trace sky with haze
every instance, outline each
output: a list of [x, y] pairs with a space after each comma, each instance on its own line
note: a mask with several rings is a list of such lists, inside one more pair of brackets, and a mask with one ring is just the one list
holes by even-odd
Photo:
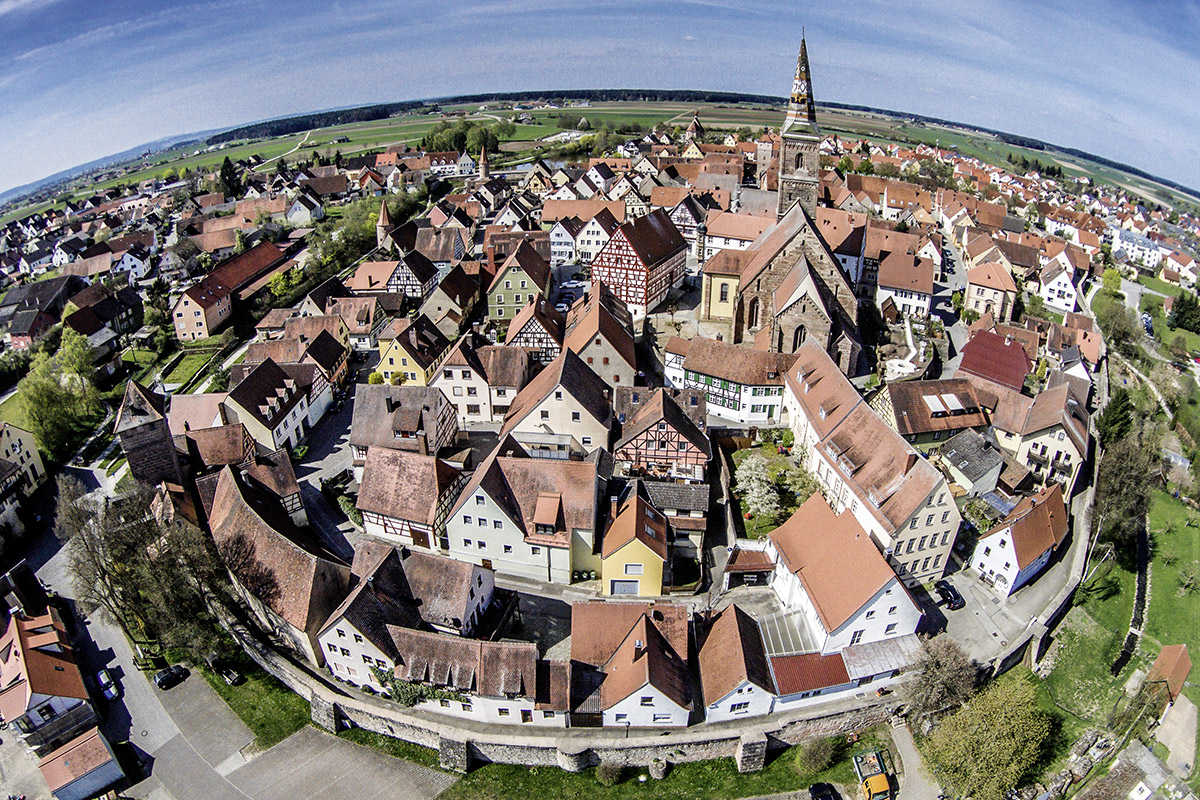
[[688, 88], [785, 95], [789, 92], [802, 24], [807, 32], [816, 99], [919, 113], [1011, 132], [1093, 152], [1200, 189], [1200, 0], [1059, 2], [930, 0], [914, 3], [883, 0], [759, 2], [731, 0], [613, 0], [587, 3], [568, 0], [410, 0], [402, 3], [332, 0], [0, 0], [0, 191], [163, 137], [333, 107], [479, 92], [579, 88]]

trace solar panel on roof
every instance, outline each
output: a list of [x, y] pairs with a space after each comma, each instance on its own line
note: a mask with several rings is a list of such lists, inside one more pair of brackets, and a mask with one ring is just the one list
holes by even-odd
[[932, 414], [943, 413], [947, 410], [946, 409], [936, 395], [923, 395], [922, 398], [924, 402]]
[[940, 397], [946, 408], [952, 412], [957, 411], [962, 411], [965, 407], [954, 394], [941, 394]]

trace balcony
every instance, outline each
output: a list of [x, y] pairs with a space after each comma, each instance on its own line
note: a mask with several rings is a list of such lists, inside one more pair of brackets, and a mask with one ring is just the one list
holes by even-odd
[[1036, 450], [1031, 449], [1027, 455], [1027, 461], [1032, 464], [1038, 464], [1044, 466], [1048, 463], [1048, 459], [1047, 455]]
[[1050, 465], [1050, 470], [1060, 472], [1065, 475], [1070, 475], [1074, 468], [1072, 463], [1064, 459], [1055, 459]]

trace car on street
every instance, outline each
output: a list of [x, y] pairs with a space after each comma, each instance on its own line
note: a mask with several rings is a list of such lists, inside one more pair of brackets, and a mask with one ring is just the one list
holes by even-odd
[[569, 305], [564, 302], [560, 302], [555, 306], [555, 310], [560, 313], [566, 313], [569, 309]]
[[103, 669], [96, 674], [96, 682], [99, 689], [103, 696], [109, 700], [116, 700], [120, 694], [118, 686], [110, 673], [107, 669]]
[[810, 800], [841, 800], [835, 787], [831, 784], [827, 783], [818, 783], [812, 785], [809, 789], [809, 794]]
[[955, 587], [946, 580], [943, 579], [936, 582], [934, 588], [936, 592], [949, 610], [957, 610], [965, 607], [965, 601], [962, 596]]
[[160, 670], [153, 676], [153, 680], [156, 686], [163, 690], [167, 690], [182, 682], [189, 674], [188, 669], [179, 663], [170, 667]]

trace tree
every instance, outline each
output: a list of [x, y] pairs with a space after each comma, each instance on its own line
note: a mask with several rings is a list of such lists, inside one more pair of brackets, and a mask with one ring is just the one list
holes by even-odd
[[914, 666], [912, 678], [908, 686], [909, 707], [918, 716], [961, 706], [974, 694], [978, 670], [977, 664], [961, 647], [955, 640], [943, 635], [931, 638], [925, 637], [921, 638], [922, 651]]
[[1110, 266], [1109, 269], [1104, 270], [1104, 276], [1102, 280], [1104, 283], [1104, 290], [1110, 294], [1114, 295], [1121, 291], [1121, 271], [1117, 270], [1115, 266]]
[[1095, 493], [1095, 507], [1092, 519], [1100, 526], [1099, 538], [1114, 544], [1116, 555], [1127, 563], [1133, 559], [1136, 550], [1135, 543], [1144, 526], [1150, 503], [1154, 480], [1161, 470], [1161, 427], [1150, 420], [1138, 420], [1128, 434], [1108, 446], [1101, 458]]
[[778, 493], [770, 477], [767, 463], [761, 454], [752, 453], [738, 467], [735, 473], [735, 482], [750, 512], [759, 516], [773, 516], [779, 513], [780, 509]]
[[1134, 355], [1139, 335], [1139, 324], [1133, 312], [1121, 303], [1114, 302], [1101, 305], [1097, 304], [1096, 317], [1107, 343], [1127, 357]]
[[1183, 291], [1176, 297], [1171, 316], [1169, 321], [1173, 327], [1181, 328], [1196, 333], [1200, 333], [1200, 302], [1195, 293], [1188, 291]]
[[1036, 768], [1051, 733], [1050, 718], [1036, 706], [1033, 685], [1028, 681], [1010, 674], [997, 681], [961, 709], [945, 719], [936, 727], [927, 741], [926, 753], [960, 796], [968, 796], [980, 800], [1001, 800], [1005, 792], [1018, 786]]
[[858, 171], [862, 174], [869, 175], [874, 174], [875, 170], [874, 164], [869, 157], [861, 160], [858, 166]]
[[964, 296], [962, 290], [956, 290], [952, 292], [951, 303], [953, 308], [957, 314], [961, 315], [964, 304]]
[[374, 371], [369, 374], [368, 383], [371, 385], [380, 385], [384, 384], [384, 377], [381, 372]]
[[76, 413], [81, 416], [94, 413], [97, 409], [97, 401], [91, 348], [84, 336], [73, 329], [64, 327], [61, 343], [55, 357], [62, 371], [61, 379], [67, 384], [76, 405]]
[[848, 155], [844, 155], [837, 161], [836, 168], [840, 174], [845, 175], [853, 171], [854, 167], [852, 159]]
[[216, 642], [216, 625], [208, 609], [208, 599], [227, 584], [208, 537], [198, 529], [182, 523], [160, 523], [152, 511], [154, 491], [144, 487], [116, 500], [98, 500], [86, 496], [82, 485], [70, 477], [60, 480], [54, 534], [70, 544], [69, 569], [81, 604], [102, 608], [134, 641], [155, 638], [167, 645], [188, 647], [197, 652], [207, 652]]
[[227, 155], [221, 165], [219, 176], [219, 183], [227, 199], [233, 199], [238, 197], [242, 194], [242, 189], [239, 177], [236, 169]]
[[1105, 408], [1097, 417], [1096, 422], [1097, 434], [1100, 444], [1104, 447], [1125, 437], [1131, 431], [1133, 419], [1133, 406], [1128, 389], [1122, 386], [1114, 390], [1109, 402]]
[[78, 407], [63, 378], [61, 367], [44, 351], [35, 355], [29, 373], [18, 383], [18, 397], [34, 435], [40, 447], [56, 459], [63, 458], [79, 427]]
[[245, 252], [248, 245], [245, 231], [239, 228], [235, 233], [235, 245], [234, 252], [239, 254]]

